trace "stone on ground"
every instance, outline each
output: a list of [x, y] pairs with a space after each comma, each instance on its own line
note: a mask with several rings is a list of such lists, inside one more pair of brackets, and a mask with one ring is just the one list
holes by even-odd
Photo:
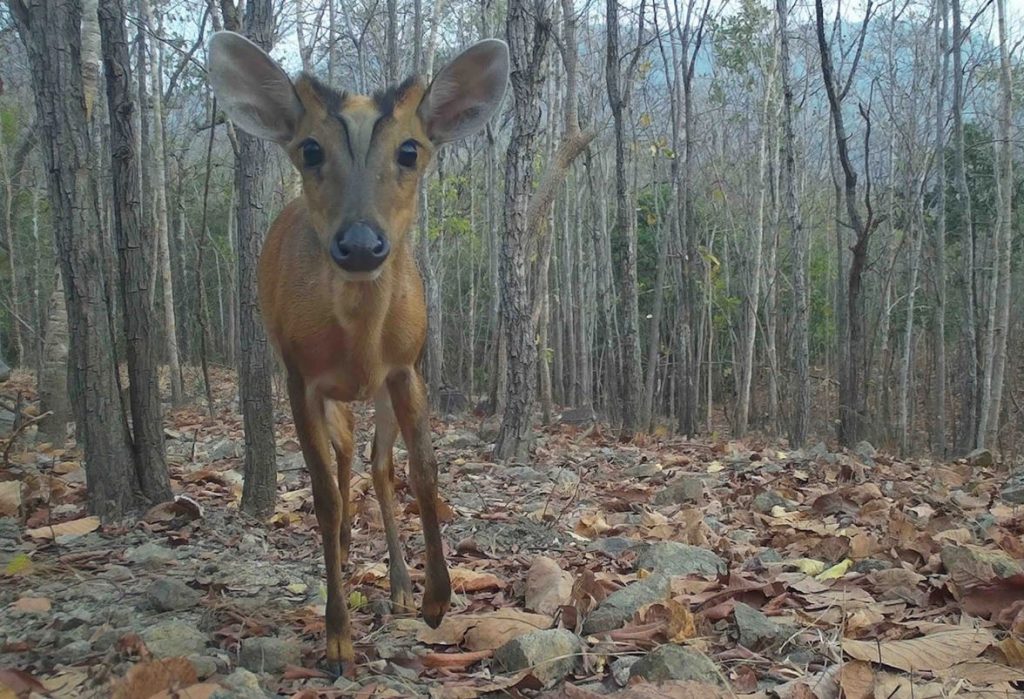
[[662, 682], [674, 680], [691, 681], [721, 685], [721, 677], [713, 662], [703, 654], [677, 645], [664, 645], [652, 651], [632, 665], [630, 669], [630, 678], [639, 677], [651, 682]]
[[511, 640], [496, 650], [494, 657], [498, 665], [508, 672], [515, 672], [529, 668], [534, 676], [547, 687], [563, 679], [574, 670], [581, 656], [582, 644], [577, 635], [565, 629], [550, 629], [528, 633]]
[[725, 562], [710, 550], [676, 542], [658, 542], [644, 548], [637, 559], [637, 567], [656, 573], [672, 576], [692, 575], [715, 576], [726, 573], [727, 568]]
[[301, 651], [298, 641], [294, 639], [271, 637], [254, 637], [242, 641], [239, 662], [242, 667], [254, 672], [279, 673], [283, 671], [287, 665], [299, 665], [301, 660]]
[[670, 589], [670, 579], [669, 575], [655, 574], [631, 584], [609, 595], [586, 619], [583, 628], [584, 634], [593, 634], [605, 632], [620, 628], [631, 619], [642, 606], [667, 599]]

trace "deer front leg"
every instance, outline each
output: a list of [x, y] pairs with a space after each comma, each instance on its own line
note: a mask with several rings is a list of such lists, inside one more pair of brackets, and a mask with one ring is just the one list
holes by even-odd
[[348, 564], [351, 541], [352, 504], [350, 496], [351, 470], [354, 453], [353, 428], [353, 418], [351, 410], [348, 405], [334, 401], [328, 401], [325, 405], [325, 416], [330, 429], [330, 438], [333, 445], [336, 458], [338, 487], [342, 503], [342, 515], [340, 535], [341, 565], [344, 566]]
[[393, 409], [409, 452], [409, 480], [419, 508], [426, 549], [426, 577], [422, 613], [426, 623], [434, 629], [439, 625], [450, 603], [451, 592], [449, 575], [445, 562], [437, 515], [437, 466], [431, 442], [425, 387], [421, 378], [412, 366], [394, 371], [388, 378], [387, 385]]
[[297, 434], [311, 478], [315, 511], [323, 542], [327, 582], [326, 627], [327, 638], [326, 661], [331, 671], [340, 676], [344, 662], [353, 662], [354, 657], [347, 603], [342, 576], [341, 532], [343, 505], [339, 486], [329, 466], [330, 447], [326, 427], [323, 400], [315, 395], [308, 395], [304, 379], [295, 372], [289, 372], [288, 390]]
[[382, 515], [388, 548], [389, 562], [389, 576], [393, 614], [416, 614], [411, 582], [405, 560], [395, 514], [395, 499], [393, 479], [393, 446], [399, 429], [386, 388], [381, 388], [375, 396], [375, 430], [371, 455], [373, 483]]

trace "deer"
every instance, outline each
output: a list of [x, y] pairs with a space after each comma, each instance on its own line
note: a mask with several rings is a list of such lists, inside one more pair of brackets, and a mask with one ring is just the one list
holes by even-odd
[[336, 675], [355, 659], [343, 574], [351, 544], [352, 507], [349, 495], [354, 446], [352, 402], [374, 402], [374, 428], [371, 452], [372, 480], [384, 523], [388, 559], [392, 613], [415, 615], [415, 599], [395, 515], [393, 446], [400, 432], [408, 451], [408, 484], [418, 506], [425, 546], [425, 576], [421, 615], [429, 626], [436, 629], [450, 606], [451, 586], [437, 517], [438, 468], [432, 445], [426, 386], [416, 366], [425, 344], [427, 321], [423, 284], [413, 254], [410, 232], [416, 219], [419, 185], [437, 148], [480, 131], [501, 104], [509, 79], [509, 49], [503, 41], [488, 38], [467, 48], [437, 73], [429, 84], [417, 76], [368, 96], [337, 90], [304, 71], [292, 80], [280, 65], [249, 39], [229, 31], [214, 32], [208, 44], [208, 79], [220, 107], [235, 126], [256, 137], [279, 144], [301, 176], [301, 194], [282, 209], [267, 232], [258, 263], [258, 302], [269, 340], [285, 369], [288, 398], [305, 464], [310, 475], [315, 512], [323, 544], [327, 584], [325, 660]]

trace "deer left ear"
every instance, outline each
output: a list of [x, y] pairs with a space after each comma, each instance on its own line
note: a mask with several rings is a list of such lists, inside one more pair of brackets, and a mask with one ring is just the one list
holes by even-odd
[[438, 73], [423, 97], [417, 111], [432, 142], [438, 145], [467, 137], [482, 128], [498, 107], [505, 93], [509, 77], [509, 49], [505, 42], [497, 39], [489, 39], [477, 43], [464, 51]]

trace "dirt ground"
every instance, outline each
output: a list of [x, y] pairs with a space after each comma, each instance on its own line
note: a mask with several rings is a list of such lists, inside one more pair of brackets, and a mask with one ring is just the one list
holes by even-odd
[[[319, 669], [324, 646], [324, 570], [309, 484], [286, 407], [278, 406], [279, 502], [270, 523], [258, 523], [239, 512], [243, 439], [226, 378], [215, 417], [196, 406], [168, 412], [167, 445], [176, 502], [155, 507], [137, 522], [100, 526], [84, 509], [84, 473], [73, 447], [39, 444], [30, 428], [19, 435], [0, 474], [0, 696], [96, 697], [435, 696], [694, 697], [701, 696], [855, 697], [1024, 696], [1024, 480], [986, 453], [950, 463], [899, 460], [862, 443], [853, 451], [833, 451], [822, 444], [798, 451], [779, 444], [646, 438], [622, 445], [601, 425], [555, 425], [539, 431], [535, 455], [528, 464], [501, 466], [490, 462], [495, 422], [465, 417], [432, 423], [441, 471], [445, 543], [455, 589], [453, 608], [439, 630], [389, 613], [384, 532], [367, 471], [370, 414], [361, 411], [352, 492], [355, 514], [349, 590], [358, 662], [337, 679]], [[419, 596], [424, 547], [410, 494], [398, 492], [407, 556]], [[30, 381], [16, 376], [5, 390], [30, 392]]]

